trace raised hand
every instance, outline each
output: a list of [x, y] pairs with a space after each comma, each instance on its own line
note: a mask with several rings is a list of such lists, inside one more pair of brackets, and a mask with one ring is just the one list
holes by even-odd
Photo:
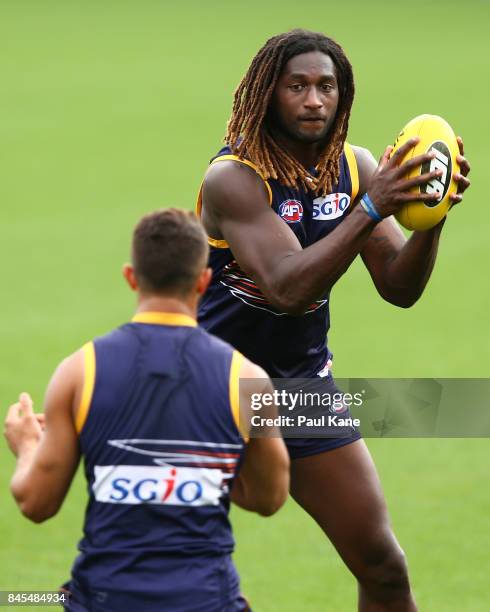
[[21, 393], [19, 397], [19, 401], [10, 407], [5, 422], [4, 434], [11, 450], [17, 457], [23, 446], [37, 445], [41, 437], [44, 425], [44, 421], [37, 416], [34, 412], [32, 399], [28, 393]]
[[435, 170], [409, 179], [405, 178], [411, 170], [429, 161], [435, 157], [435, 152], [431, 152], [420, 155], [401, 163], [409, 151], [417, 145], [420, 139], [416, 137], [410, 139], [405, 143], [390, 157], [393, 147], [387, 147], [379, 162], [378, 167], [373, 175], [367, 192], [378, 213], [382, 217], [387, 217], [398, 211], [400, 207], [409, 202], [416, 201], [433, 202], [439, 199], [440, 193], [424, 193], [409, 191], [413, 188], [421, 186], [442, 175], [442, 170]]
[[449, 197], [453, 205], [460, 203], [462, 201], [464, 192], [470, 185], [470, 181], [467, 177], [470, 171], [470, 164], [464, 156], [464, 146], [462, 138], [458, 136], [457, 140], [460, 153], [456, 159], [460, 167], [460, 173], [453, 173], [453, 178], [458, 184], [457, 194], [451, 193]]

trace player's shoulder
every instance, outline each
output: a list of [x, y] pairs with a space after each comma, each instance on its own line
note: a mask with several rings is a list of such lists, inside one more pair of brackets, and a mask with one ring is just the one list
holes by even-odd
[[256, 164], [247, 158], [235, 155], [228, 144], [220, 150], [212, 159], [203, 180], [203, 198], [208, 206], [219, 210], [221, 204], [226, 205], [227, 209], [235, 203], [240, 207], [242, 201], [260, 201], [265, 195], [268, 199], [270, 189]]
[[377, 163], [372, 153], [368, 148], [359, 145], [349, 144], [356, 158], [358, 165], [363, 164], [367, 162], [372, 162]]
[[241, 362], [240, 373], [240, 378], [257, 379], [261, 379], [270, 380], [268, 375], [263, 368], [246, 358], [247, 357], [242, 356]]
[[359, 176], [359, 194], [362, 195], [367, 189], [371, 178], [377, 166], [377, 162], [372, 153], [368, 148], [352, 144], [350, 145], [355, 157]]
[[136, 346], [144, 341], [145, 331], [143, 327], [139, 325], [135, 325], [133, 321], [127, 321], [101, 335], [94, 337], [91, 341], [97, 351], [117, 351], [124, 348], [125, 350]]
[[[72, 415], [73, 402], [73, 398], [79, 396], [84, 382], [85, 372], [87, 368], [87, 361], [90, 356], [90, 351], [94, 349], [90, 342], [63, 359], [56, 368], [52, 376], [47, 389], [44, 402], [46, 411], [50, 413], [60, 410], [57, 406], [61, 406], [61, 410], [69, 409]], [[61, 398], [69, 398], [69, 402], [57, 401]]]
[[63, 359], [57, 366], [55, 371], [55, 375], [65, 379], [69, 378], [74, 379], [78, 378], [79, 373], [83, 372], [86, 354], [91, 348], [92, 342], [89, 342], [84, 345]]
[[231, 192], [239, 193], [251, 189], [259, 189], [264, 181], [255, 165], [247, 160], [231, 155], [224, 155], [215, 158], [208, 168], [203, 181], [203, 186], [207, 195], [212, 194], [219, 195], [223, 193], [228, 194]]
[[240, 189], [244, 185], [248, 186], [260, 183], [260, 176], [250, 165], [239, 159], [226, 159], [218, 159], [209, 166], [204, 178], [203, 184], [206, 189], [218, 192]]

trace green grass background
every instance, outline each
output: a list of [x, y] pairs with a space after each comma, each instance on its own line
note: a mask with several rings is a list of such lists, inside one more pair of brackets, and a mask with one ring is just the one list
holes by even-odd
[[[129, 319], [134, 303], [120, 276], [120, 266], [127, 258], [131, 229], [143, 212], [167, 205], [191, 208], [208, 158], [218, 149], [231, 105], [232, 91], [257, 50], [269, 35], [297, 26], [325, 31], [343, 44], [354, 66], [357, 91], [348, 140], [369, 147], [377, 158], [410, 118], [424, 112], [442, 114], [463, 137], [472, 167], [472, 187], [460, 209], [452, 211], [444, 230], [437, 267], [423, 299], [409, 311], [396, 309], [380, 301], [363, 266], [356, 262], [334, 290], [331, 339], [338, 376], [420, 377], [487, 377], [489, 372], [488, 204], [484, 188], [488, 174], [489, 4], [483, 0], [422, 2], [285, 0], [237, 2], [94, 1], [0, 0], [0, 228], [1, 311], [0, 328], [0, 397], [4, 412], [20, 391], [27, 388], [40, 406], [45, 385], [57, 362], [89, 339]], [[421, 610], [441, 612], [483, 612], [490, 609], [488, 566], [490, 497], [487, 440], [369, 440], [381, 476], [397, 534], [408, 555], [414, 588]], [[243, 588], [258, 611], [354, 611], [356, 586], [317, 526], [291, 501], [284, 510], [270, 520], [232, 511], [237, 543], [236, 561], [242, 575]], [[53, 589], [68, 576], [81, 528], [85, 498], [85, 488], [79, 476], [59, 516], [39, 527], [20, 517], [7, 491], [14, 462], [5, 445], [0, 443], [0, 589]]]

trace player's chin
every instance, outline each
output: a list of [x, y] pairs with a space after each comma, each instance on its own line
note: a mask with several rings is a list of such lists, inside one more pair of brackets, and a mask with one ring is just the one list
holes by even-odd
[[323, 141], [326, 137], [328, 133], [328, 129], [323, 126], [320, 128], [316, 127], [312, 124], [311, 126], [301, 127], [297, 132], [297, 136], [300, 141], [304, 143], [310, 144], [314, 144]]

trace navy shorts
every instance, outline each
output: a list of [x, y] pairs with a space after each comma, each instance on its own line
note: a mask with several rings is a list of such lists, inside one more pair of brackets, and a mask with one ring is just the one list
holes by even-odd
[[350, 444], [358, 440], [362, 437], [358, 430], [348, 437], [332, 438], [289, 438], [284, 440], [291, 460], [298, 459], [319, 454], [339, 448], [345, 445]]
[[141, 587], [144, 576], [135, 576], [139, 584], [139, 590], [131, 590], [131, 575], [127, 577], [126, 585], [111, 586], [111, 584], [94, 584], [90, 577], [75, 577], [62, 588], [72, 594], [63, 609], [69, 612], [117, 612], [133, 610], [143, 612], [247, 612], [251, 610], [247, 602], [240, 592], [239, 578], [230, 555], [218, 556], [170, 557], [164, 563], [158, 577], [149, 576], [144, 591]]
[[[285, 437], [284, 440], [288, 450], [291, 460], [315, 455], [330, 451], [352, 443], [362, 438], [360, 431], [356, 428], [347, 428], [340, 437], [335, 437], [331, 435], [312, 437], [305, 438], [301, 437]], [[331, 371], [330, 372], [331, 362], [330, 359], [318, 375], [309, 379], [316, 385], [321, 384], [325, 392], [332, 394], [337, 393], [341, 393], [341, 390], [337, 387]], [[346, 409], [340, 414], [344, 418], [351, 417], [350, 410]]]

